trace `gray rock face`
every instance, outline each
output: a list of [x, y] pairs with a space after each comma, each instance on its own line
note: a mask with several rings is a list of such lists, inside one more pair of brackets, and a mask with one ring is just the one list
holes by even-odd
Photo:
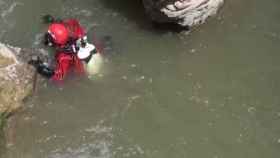
[[168, 22], [177, 23], [183, 26], [189, 26], [189, 27], [203, 23], [204, 23], [207, 18], [211, 16], [216, 14], [218, 10], [222, 5], [224, 1], [225, 0], [143, 0], [144, 7], [146, 8], [147, 13], [151, 16], [152, 20], [160, 23], [164, 23]]
[[28, 54], [26, 50], [10, 46], [0, 43], [0, 114], [4, 112], [9, 113], [14, 111], [20, 107], [23, 100], [26, 97], [31, 93], [33, 80], [34, 68], [27, 64], [27, 56], [31, 56], [31, 49]]

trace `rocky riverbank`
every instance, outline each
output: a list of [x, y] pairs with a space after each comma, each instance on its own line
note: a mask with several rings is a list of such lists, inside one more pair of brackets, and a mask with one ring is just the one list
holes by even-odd
[[[9, 129], [12, 128], [13, 120], [9, 121], [6, 127], [7, 118], [16, 111], [24, 107], [24, 100], [33, 93], [34, 89], [35, 77], [34, 79], [35, 74], [35, 70], [32, 66], [27, 63], [34, 55], [38, 56], [42, 59], [46, 59], [48, 54], [45, 50], [41, 49], [23, 49], [15, 47], [0, 43], [0, 158], [2, 152], [5, 148], [6, 144], [4, 137], [6, 137], [7, 142], [11, 141], [9, 135], [14, 134], [9, 132]], [[35, 82], [40, 82], [39, 80]], [[5, 130], [3, 129], [5, 125]]]
[[0, 121], [0, 127], [3, 126], [3, 119], [17, 110], [22, 107], [24, 99], [31, 95], [33, 89], [34, 79], [34, 75], [35, 71], [33, 67], [28, 64], [28, 60], [34, 55], [41, 56], [41, 58], [47, 57], [47, 53], [43, 50], [23, 49], [15, 47], [0, 43]]
[[24, 56], [23, 51], [22, 49], [10, 46], [4, 44], [0, 44], [0, 113], [9, 113], [13, 112], [19, 108], [22, 105], [22, 101], [31, 93], [32, 87], [32, 78], [34, 70], [24, 61], [22, 57]]
[[28, 96], [31, 92], [32, 88], [31, 84], [32, 76], [32, 69], [19, 58], [21, 50], [22, 49], [13, 47], [0, 43], [0, 153], [2, 149], [3, 151], [4, 141], [3, 136], [4, 138], [3, 128], [6, 121], [7, 116], [21, 107], [23, 99]]

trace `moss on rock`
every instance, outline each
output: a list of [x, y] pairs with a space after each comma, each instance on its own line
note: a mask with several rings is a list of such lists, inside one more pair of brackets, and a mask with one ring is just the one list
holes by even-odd
[[0, 113], [0, 157], [2, 156], [1, 154], [3, 154], [6, 146], [5, 147], [5, 143], [6, 145], [4, 137], [4, 132], [3, 128], [6, 121], [6, 117], [4, 113]]

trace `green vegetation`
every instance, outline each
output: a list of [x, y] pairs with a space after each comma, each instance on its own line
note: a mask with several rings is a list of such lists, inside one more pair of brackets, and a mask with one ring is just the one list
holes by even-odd
[[1, 158], [1, 153], [3, 153], [3, 151], [5, 148], [5, 142], [3, 129], [5, 124], [6, 116], [8, 116], [4, 113], [0, 113], [0, 156]]
[[4, 131], [4, 127], [6, 123], [6, 121], [9, 115], [7, 114], [9, 113], [0, 113], [0, 143], [1, 145], [1, 141], [3, 137]]
[[3, 141], [3, 136], [4, 138], [3, 134], [4, 136], [3, 129], [4, 131], [4, 126], [6, 122], [7, 114], [5, 113], [0, 113], [0, 147], [1, 149], [1, 145]]
[[5, 124], [5, 121], [7, 117], [7, 114], [5, 113], [0, 113], [0, 133], [1, 133]]

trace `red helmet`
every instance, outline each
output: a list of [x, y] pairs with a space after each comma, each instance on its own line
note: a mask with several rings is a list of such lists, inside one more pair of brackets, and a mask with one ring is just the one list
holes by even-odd
[[69, 36], [69, 33], [67, 29], [63, 24], [58, 23], [54, 23], [50, 25], [48, 29], [48, 32], [51, 36], [56, 44], [58, 44], [62, 45], [66, 44], [67, 41]]

